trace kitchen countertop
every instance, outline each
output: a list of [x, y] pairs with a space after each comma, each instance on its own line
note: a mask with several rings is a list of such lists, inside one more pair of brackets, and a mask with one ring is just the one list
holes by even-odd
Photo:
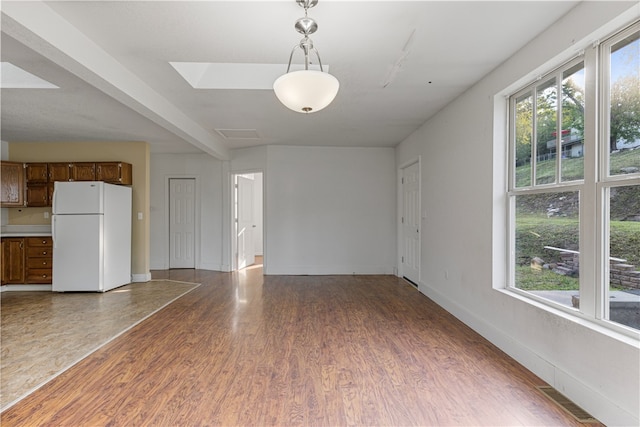
[[47, 236], [51, 236], [51, 225], [5, 225], [0, 227], [0, 237], [28, 237]]

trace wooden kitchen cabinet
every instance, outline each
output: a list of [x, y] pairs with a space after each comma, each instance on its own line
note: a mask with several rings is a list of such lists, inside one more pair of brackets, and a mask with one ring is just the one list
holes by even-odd
[[37, 184], [46, 184], [48, 181], [48, 163], [27, 163], [24, 165], [26, 181], [27, 185], [34, 183]]
[[88, 162], [84, 162], [80, 163], [70, 163], [70, 181], [96, 181], [96, 163]]
[[49, 178], [49, 167], [48, 163], [26, 163], [25, 166], [26, 188], [26, 207], [42, 207], [49, 206], [50, 204], [47, 187]]
[[24, 164], [17, 162], [8, 162], [2, 161], [0, 164], [0, 207], [19, 207], [24, 206], [25, 180]]
[[51, 237], [25, 237], [26, 255], [26, 268], [25, 273], [26, 283], [31, 284], [52, 284], [52, 249], [53, 245]]
[[50, 206], [47, 187], [49, 172], [49, 168], [47, 163], [26, 163], [25, 166], [26, 188], [26, 207], [39, 207]]
[[35, 162], [26, 164], [15, 162], [1, 162], [2, 168], [1, 192], [2, 194], [1, 207], [47, 207], [52, 205], [52, 198], [54, 187], [54, 182], [60, 181], [64, 182], [73, 181], [102, 181], [113, 184], [126, 185], [132, 185], [132, 164], [123, 162], [113, 161], [111, 162], [57, 162], [51, 163]]
[[132, 164], [121, 162], [100, 162], [96, 164], [96, 180], [114, 184], [128, 185], [132, 185]]
[[25, 255], [24, 238], [1, 238], [2, 252], [2, 284], [20, 284], [25, 283]]
[[49, 173], [49, 177], [48, 182], [62, 181], [69, 181], [71, 178], [71, 172], [70, 163], [49, 163], [48, 166]]
[[48, 184], [41, 184], [35, 185], [27, 185], [26, 198], [26, 206], [31, 207], [45, 207], [51, 205], [49, 198]]

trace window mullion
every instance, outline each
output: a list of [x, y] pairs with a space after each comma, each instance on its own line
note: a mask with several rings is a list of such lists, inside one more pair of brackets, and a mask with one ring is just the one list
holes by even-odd
[[537, 166], [537, 133], [538, 135], [537, 126], [537, 110], [538, 106], [537, 97], [537, 86], [532, 87], [532, 123], [531, 146], [531, 186], [535, 186], [537, 179], [537, 172], [536, 174]]
[[598, 56], [596, 47], [588, 49], [585, 53], [584, 63], [585, 67], [585, 102], [584, 151], [584, 184], [580, 196], [580, 245], [581, 249], [580, 260], [580, 310], [587, 315], [597, 317], [602, 315], [601, 309], [603, 298], [603, 289], [601, 285], [603, 276], [601, 259], [605, 256], [602, 252], [603, 225], [602, 221], [598, 221], [598, 212], [602, 206], [602, 196], [596, 184], [599, 153], [597, 141], [598, 117], [597, 68]]
[[556, 78], [556, 90], [557, 94], [556, 98], [556, 164], [555, 183], [558, 184], [561, 180], [561, 165], [563, 149], [562, 120], [563, 120], [562, 113], [562, 99], [563, 95], [562, 90], [562, 71], [558, 71]]

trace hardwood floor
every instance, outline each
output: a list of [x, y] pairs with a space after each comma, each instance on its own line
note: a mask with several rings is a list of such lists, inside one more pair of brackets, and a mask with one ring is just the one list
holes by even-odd
[[257, 426], [271, 425], [376, 426], [498, 425], [581, 426], [534, 388], [545, 383], [403, 281], [393, 276], [262, 276], [261, 268], [250, 268], [237, 273], [220, 273], [198, 270], [153, 271], [154, 278], [197, 282], [203, 284], [114, 340], [1, 414], [2, 426], [183, 426], [230, 425]]

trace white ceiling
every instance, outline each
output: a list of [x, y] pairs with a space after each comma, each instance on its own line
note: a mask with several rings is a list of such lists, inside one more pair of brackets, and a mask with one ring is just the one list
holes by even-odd
[[[2, 1], [1, 58], [57, 85], [61, 89], [1, 89], [1, 138], [5, 141], [85, 141], [148, 140], [152, 153], [206, 152], [220, 158], [228, 158], [230, 149], [269, 144], [394, 147], [415, 129], [576, 5], [578, 1], [468, 1], [322, 1], [308, 12], [318, 23], [318, 32], [311, 37], [323, 60], [340, 82], [340, 91], [334, 103], [318, 113], [305, 115], [288, 110], [278, 102], [272, 90], [194, 89], [176, 71], [169, 62], [190, 62], [282, 64], [284, 73], [291, 48], [302, 38], [292, 26], [305, 12], [293, 1]], [[214, 129], [249, 130], [252, 138], [228, 139]]]

